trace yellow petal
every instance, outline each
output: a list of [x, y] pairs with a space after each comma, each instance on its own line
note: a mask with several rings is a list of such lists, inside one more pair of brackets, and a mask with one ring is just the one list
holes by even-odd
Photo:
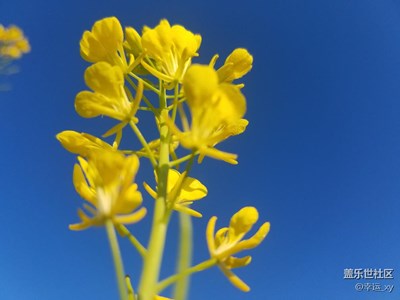
[[232, 216], [229, 227], [229, 238], [230, 242], [239, 241], [247, 232], [251, 230], [252, 226], [257, 222], [258, 218], [258, 212], [256, 208], [249, 206], [250, 207], [245, 207], [241, 209], [236, 213]]
[[215, 226], [217, 219], [217, 217], [213, 216], [209, 221], [207, 225], [206, 232], [206, 238], [208, 246], [209, 251], [211, 256], [212, 256], [216, 249], [215, 245], [214, 234], [215, 230]]
[[115, 119], [119, 120], [123, 120], [125, 117], [125, 115], [117, 111], [113, 108], [114, 102], [110, 99], [101, 94], [97, 93], [93, 93], [88, 91], [82, 91], [76, 96], [75, 101], [75, 108], [77, 112], [81, 117], [88, 118], [92, 118], [97, 117], [101, 115], [106, 115]]
[[242, 258], [239, 258], [230, 256], [224, 261], [224, 265], [229, 269], [232, 269], [246, 266], [251, 262], [252, 258], [251, 256], [246, 256]]
[[198, 106], [205, 105], [204, 100], [205, 99], [211, 98], [214, 93], [218, 87], [218, 77], [216, 71], [212, 67], [204, 65], [193, 65], [189, 67], [183, 79], [183, 86], [184, 92], [187, 97], [188, 104], [192, 107]]
[[229, 124], [225, 127], [221, 128], [220, 132], [210, 139], [209, 142], [211, 145], [215, 145], [232, 136], [238, 135], [242, 133], [246, 130], [247, 125], [249, 124], [248, 120], [244, 119], [240, 119]]
[[78, 215], [82, 222], [80, 223], [73, 224], [69, 225], [69, 229], [77, 231], [86, 229], [94, 224], [90, 218], [80, 209], [78, 211]]
[[75, 164], [73, 172], [73, 183], [76, 191], [81, 197], [94, 205], [96, 205], [96, 194], [94, 190], [89, 186], [88, 186], [87, 182], [80, 165], [76, 164]]
[[121, 172], [121, 175], [123, 179], [121, 183], [122, 188], [123, 187], [128, 188], [134, 180], [138, 171], [140, 163], [138, 157], [135, 155], [130, 155], [126, 157], [124, 157], [124, 159], [123, 168]]
[[156, 199], [157, 197], [157, 193], [145, 182], [143, 182], [143, 185], [145, 189], [149, 194], [152, 198]]
[[185, 213], [194, 217], [201, 218], [202, 216], [202, 214], [196, 211], [195, 210], [183, 205], [177, 204], [175, 204], [174, 207], [175, 210], [180, 212]]
[[224, 65], [217, 71], [220, 82], [231, 82], [236, 79], [240, 78], [249, 72], [252, 68], [253, 58], [246, 49], [241, 48], [237, 48], [228, 56], [226, 60]]
[[114, 217], [114, 221], [117, 223], [124, 224], [131, 224], [136, 223], [143, 219], [145, 216], [147, 212], [146, 208], [145, 207], [141, 207], [140, 209], [131, 214], [127, 215], [118, 215]]
[[250, 287], [245, 283], [237, 276], [231, 271], [222, 264], [219, 264], [220, 269], [221, 269], [224, 274], [234, 286], [241, 290], [241, 291], [246, 292], [250, 291]]
[[169, 298], [156, 295], [154, 299], [155, 300], [174, 300], [170, 298]]
[[[83, 157], [79, 156], [77, 158], [80, 165], [87, 181], [90, 187], [95, 187], [94, 178], [92, 174], [93, 173], [87, 161]], [[93, 154], [95, 153], [91, 153], [91, 156], [95, 155]]]
[[218, 89], [218, 90], [214, 96], [214, 102], [216, 103], [218, 110], [218, 118], [228, 123], [236, 122], [243, 117], [246, 111], [246, 100], [240, 89], [233, 85], [229, 84], [221, 84]]
[[198, 200], [203, 198], [207, 195], [208, 191], [206, 187], [200, 181], [196, 179], [191, 177], [187, 177], [184, 181], [182, 187], [181, 194], [180, 192], [179, 198], [188, 201]]
[[112, 146], [100, 139], [92, 135], [85, 133], [81, 133], [74, 131], [68, 130], [59, 133], [56, 137], [60, 142], [65, 149], [75, 154], [85, 157], [87, 157], [90, 151], [103, 149], [106, 150], [113, 150]]
[[105, 62], [98, 62], [87, 68], [84, 75], [85, 81], [88, 87], [89, 87], [94, 91], [102, 94], [108, 97], [115, 97], [117, 98], [121, 96], [121, 88], [124, 84], [124, 76], [123, 72], [119, 66], [113, 66]]
[[260, 244], [265, 238], [269, 232], [270, 228], [270, 224], [269, 222], [265, 222], [254, 235], [250, 238], [246, 240], [239, 242], [237, 246], [235, 247], [245, 250], [254, 248]]
[[96, 62], [107, 59], [107, 55], [117, 51], [119, 46], [122, 45], [123, 39], [123, 31], [121, 26], [117, 18], [113, 17], [109, 17], [98, 21], [93, 25], [91, 32], [85, 31], [80, 43], [80, 48], [82, 57], [86, 60], [90, 62]]
[[142, 197], [141, 193], [137, 189], [137, 184], [132, 184], [128, 189], [121, 193], [120, 197], [118, 199], [117, 203], [115, 204], [114, 211], [117, 214], [126, 214], [131, 212], [136, 208], [141, 205], [142, 201]]
[[181, 173], [174, 169], [169, 169], [168, 174], [167, 192], [170, 193], [171, 191], [176, 185], [181, 176]]
[[[215, 159], [221, 160], [234, 165], [238, 164], [237, 159], [238, 156], [235, 154], [222, 151], [214, 148], [208, 147], [204, 147], [200, 148], [200, 153], [204, 158], [204, 156], [208, 156]], [[182, 145], [184, 145], [186, 141], [182, 140]], [[200, 160], [201, 156], [199, 156]], [[198, 162], [201, 163], [201, 161]]]
[[218, 230], [215, 235], [215, 242], [216, 248], [218, 248], [223, 244], [227, 243], [228, 242], [226, 238], [227, 233], [229, 230], [229, 228], [227, 227], [223, 227]]
[[238, 135], [244, 132], [249, 123], [249, 121], [245, 119], [239, 119], [239, 120], [235, 122], [228, 125], [226, 129], [227, 133], [228, 131], [230, 135]]
[[125, 35], [126, 41], [125, 45], [129, 52], [131, 52], [134, 56], [136, 58], [143, 52], [141, 40], [141, 38], [139, 34], [134, 28], [130, 27], [126, 27], [125, 30]]

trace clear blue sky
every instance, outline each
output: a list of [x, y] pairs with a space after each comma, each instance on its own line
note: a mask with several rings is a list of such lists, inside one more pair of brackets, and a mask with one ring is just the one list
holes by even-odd
[[[400, 2], [387, 0], [320, 0], [214, 1], [91, 1], [54, 1], [2, 0], [0, 4], [0, 23], [21, 25], [30, 40], [33, 51], [18, 62], [21, 72], [7, 79], [14, 89], [0, 95], [1, 110], [0, 227], [0, 300], [39, 300], [47, 299], [106, 300], [118, 299], [112, 263], [104, 229], [93, 229], [82, 232], [72, 232], [66, 227], [77, 220], [76, 211], [81, 201], [74, 191], [71, 180], [74, 157], [62, 149], [54, 137], [60, 130], [73, 129], [99, 135], [105, 131], [100, 120], [83, 120], [76, 115], [73, 104], [76, 93], [84, 89], [83, 72], [88, 65], [79, 57], [79, 41], [83, 31], [100, 18], [116, 15], [124, 25], [139, 29], [144, 25], [155, 26], [161, 18], [166, 18], [204, 36], [198, 62], [207, 63], [215, 52], [224, 57], [236, 47], [246, 47], [254, 56], [254, 69], [245, 78], [249, 125], [247, 132], [221, 145], [222, 149], [239, 153], [239, 166], [233, 166], [209, 159], [194, 172], [209, 188], [209, 196], [196, 206], [205, 216], [195, 223], [195, 263], [207, 257], [204, 234], [207, 219], [214, 214], [219, 216], [218, 225], [225, 225], [232, 214], [244, 205], [254, 205], [259, 209], [261, 219], [271, 221], [271, 232], [262, 245], [252, 252], [253, 263], [236, 273], [253, 288], [247, 295], [233, 288], [216, 268], [193, 277], [190, 300], [227, 299], [316, 300], [395, 299], [399, 297], [400, 255]], [[393, 293], [354, 291], [355, 280], [343, 280], [344, 268], [394, 268], [395, 279], [360, 281], [395, 285]], [[130, 246], [122, 242], [128, 272], [135, 278], [140, 262], [136, 255], [129, 256]], [[164, 277], [169, 274], [174, 265], [174, 227], [171, 227]], [[148, 218], [145, 222], [131, 228], [145, 242], [149, 226]], [[150, 208], [153, 200], [147, 197], [144, 203]], [[149, 171], [140, 178], [148, 179]]]

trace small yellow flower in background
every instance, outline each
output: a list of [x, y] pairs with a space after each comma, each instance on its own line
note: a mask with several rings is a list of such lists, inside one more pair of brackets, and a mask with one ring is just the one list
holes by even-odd
[[141, 220], [146, 214], [146, 208], [142, 207], [139, 210], [132, 212], [142, 204], [142, 195], [137, 189], [137, 184], [133, 182], [139, 167], [139, 161], [136, 155], [126, 156], [116, 151], [96, 151], [86, 160], [78, 156], [79, 164], [75, 164], [73, 175], [73, 183], [78, 194], [90, 204], [84, 204], [84, 207], [91, 216], [87, 214], [80, 208], [78, 212], [81, 222], [77, 224], [70, 225], [70, 230], [82, 230], [92, 226], [102, 226], [106, 220], [111, 219], [114, 223], [127, 224], [135, 223]]
[[[208, 192], [206, 187], [198, 180], [194, 178], [190, 177], [186, 177], [185, 173], [180, 173], [176, 170], [170, 169], [168, 173], [167, 191], [168, 195], [167, 201], [167, 205], [176, 210], [190, 215], [196, 217], [202, 217], [202, 214], [188, 207], [195, 201], [199, 200], [205, 197]], [[146, 183], [143, 184], [147, 192], [155, 199], [157, 198], [157, 193]], [[157, 176], [156, 176], [156, 180], [158, 183]]]
[[105, 115], [110, 117], [127, 123], [131, 120], [138, 121], [134, 116], [138, 108], [142, 95], [143, 87], [139, 82], [139, 87], [135, 99], [130, 99], [128, 94], [124, 88], [124, 75], [120, 67], [116, 66], [112, 66], [106, 62], [99, 62], [87, 68], [85, 72], [85, 81], [88, 87], [92, 89], [95, 92], [87, 91], [82, 91], [76, 96], [75, 103], [75, 107], [78, 114], [83, 117], [88, 118], [96, 117], [101, 115]]
[[113, 147], [109, 144], [98, 138], [92, 135], [85, 133], [80, 133], [73, 131], [68, 130], [57, 134], [56, 138], [58, 139], [64, 148], [70, 152], [78, 155], [83, 157], [87, 157], [95, 151], [100, 151], [104, 150], [108, 151], [112, 151]]
[[124, 35], [122, 27], [118, 19], [114, 17], [108, 17], [95, 22], [91, 31], [85, 31], [80, 42], [80, 51], [82, 58], [89, 62], [94, 63], [102, 61], [108, 62], [112, 65], [119, 65], [124, 73], [128, 73], [133, 65], [134, 57], [130, 56], [128, 61], [123, 48], [124, 39]]
[[[193, 65], [188, 70], [183, 80], [183, 88], [191, 114], [191, 126], [182, 132], [173, 124], [169, 123], [171, 129], [177, 137], [183, 147], [193, 150], [197, 149], [200, 153], [200, 161], [204, 156], [208, 156], [225, 161], [232, 164], [236, 164], [237, 155], [230, 153], [224, 152], [214, 148], [215, 145], [229, 137], [235, 135], [242, 133], [246, 128], [248, 121], [242, 118], [246, 111], [246, 102], [245, 98], [237, 86], [227, 83], [219, 83], [217, 72], [210, 66], [199, 65]], [[187, 123], [187, 120], [183, 120], [182, 124]]]
[[[181, 82], [182, 79], [187, 69], [191, 62], [192, 57], [198, 56], [197, 50], [199, 49], [201, 42], [201, 36], [193, 33], [187, 30], [181, 25], [175, 25], [171, 26], [167, 20], [161, 20], [159, 25], [152, 29], [146, 27], [144, 28], [141, 40], [143, 49], [148, 56], [156, 62], [157, 69], [155, 69], [144, 61], [142, 61], [142, 65], [152, 74], [168, 83]], [[174, 87], [173, 83], [170, 87]]]
[[220, 82], [227, 82], [229, 83], [244, 76], [246, 74], [252, 69], [253, 58], [246, 49], [242, 48], [236, 48], [227, 58], [223, 66], [217, 70], [218, 77]]
[[243, 291], [249, 291], [250, 289], [244, 282], [231, 271], [231, 269], [246, 266], [251, 262], [251, 256], [246, 256], [242, 258], [237, 258], [232, 256], [241, 251], [254, 248], [262, 242], [268, 233], [270, 228], [270, 222], [265, 222], [254, 235], [247, 240], [243, 240], [243, 238], [251, 229], [258, 219], [258, 212], [256, 208], [252, 207], [244, 207], [232, 216], [229, 226], [219, 229], [214, 236], [215, 226], [217, 219], [215, 216], [210, 219], [207, 226], [206, 237], [209, 250], [211, 257], [217, 259], [219, 267], [232, 284]]
[[7, 59], [11, 59], [11, 60], [20, 58], [24, 54], [30, 52], [30, 47], [29, 43], [27, 39], [24, 35], [22, 30], [18, 26], [12, 25], [7, 28], [0, 24], [0, 57]]

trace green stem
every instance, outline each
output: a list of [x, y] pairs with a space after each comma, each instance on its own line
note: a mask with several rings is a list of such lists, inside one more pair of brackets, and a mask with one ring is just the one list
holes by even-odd
[[125, 280], [128, 292], [128, 299], [131, 300], [135, 300], [135, 296], [133, 288], [131, 282], [130, 277], [127, 275], [126, 274]]
[[193, 159], [193, 157], [199, 154], [199, 151], [195, 151], [190, 154], [175, 160], [170, 162], [170, 167], [174, 167], [186, 161]]
[[172, 116], [171, 118], [174, 123], [175, 123], [176, 116], [177, 112], [178, 102], [179, 84], [176, 84], [175, 88], [174, 89], [174, 96], [175, 96], [173, 101], [173, 105]]
[[[149, 109], [155, 113], [156, 113], [156, 109], [154, 107], [151, 103], [149, 99], [144, 95], [142, 95], [142, 97], [143, 101], [147, 104]], [[134, 89], [137, 90], [137, 86], [132, 80], [132, 79], [127, 76], [126, 77], [127, 80]], [[146, 83], [143, 80], [144, 84]]]
[[144, 80], [132, 72], [131, 72], [128, 74], [136, 79], [136, 80], [141, 81], [142, 81], [145, 86], [161, 97], [162, 91], [160, 91]]
[[[180, 227], [180, 241], [179, 258], [177, 266], [177, 274], [180, 274], [184, 272], [184, 270], [188, 269], [191, 264], [192, 256], [192, 237], [193, 233], [191, 216], [184, 213], [179, 213]], [[177, 281], [175, 286], [174, 297], [172, 297], [176, 300], [185, 300], [187, 296], [190, 278], [190, 276], [181, 276]]]
[[132, 233], [123, 225], [118, 223], [117, 228], [116, 228], [122, 237], [127, 237], [131, 243], [136, 249], [142, 257], [145, 257], [147, 251], [143, 245], [138, 241], [136, 237], [132, 235]]
[[132, 129], [141, 143], [142, 145], [148, 153], [149, 158], [153, 167], [156, 167], [157, 163], [152, 151], [149, 146], [147, 142], [139, 129], [133, 121], [130, 121], [129, 123]]
[[202, 271], [209, 268], [214, 266], [217, 262], [217, 258], [210, 258], [209, 260], [205, 261], [185, 270], [178, 274], [171, 276], [166, 279], [165, 279], [159, 283], [157, 289], [158, 293], [160, 292], [181, 278], [197, 272]]
[[[159, 276], [167, 229], [169, 219], [166, 213], [167, 189], [167, 185], [169, 166], [169, 131], [165, 119], [167, 113], [166, 106], [165, 91], [163, 87], [160, 97], [160, 108], [161, 112], [160, 117], [160, 151], [157, 169], [158, 180], [157, 191], [157, 197], [155, 204], [152, 228], [146, 258], [145, 256], [143, 270], [139, 286], [139, 300], [153, 300], [156, 293], [157, 284]], [[159, 86], [163, 86], [162, 81]]]
[[121, 256], [117, 238], [114, 227], [113, 223], [109, 218], [105, 223], [105, 225], [112, 253], [114, 264], [118, 285], [119, 292], [121, 300], [128, 300], [127, 289], [125, 282], [125, 275]]

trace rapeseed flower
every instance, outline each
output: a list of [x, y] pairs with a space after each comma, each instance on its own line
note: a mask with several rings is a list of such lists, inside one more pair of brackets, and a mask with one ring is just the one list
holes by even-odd
[[[191, 114], [191, 125], [182, 132], [170, 120], [168, 123], [172, 131], [177, 137], [183, 147], [200, 152], [200, 162], [204, 156], [207, 156], [222, 160], [232, 164], [237, 164], [237, 155], [230, 153], [224, 152], [214, 148], [215, 145], [231, 136], [243, 133], [249, 121], [242, 119], [246, 111], [246, 102], [245, 98], [238, 87], [226, 82], [220, 83], [217, 72], [211, 66], [199, 65], [193, 65], [188, 70], [183, 80], [183, 88]], [[188, 123], [183, 115], [182, 125]]]
[[80, 42], [80, 51], [82, 58], [89, 62], [94, 63], [104, 61], [112, 65], [118, 65], [124, 73], [128, 73], [132, 70], [134, 63], [134, 56], [129, 53], [129, 62], [126, 56], [123, 45], [124, 43], [124, 34], [123, 29], [119, 21], [116, 17], [108, 17], [95, 22], [91, 30], [92, 31], [85, 31]]
[[75, 103], [75, 107], [78, 114], [83, 117], [88, 118], [96, 117], [101, 115], [105, 115], [120, 121], [125, 125], [132, 120], [137, 123], [137, 118], [134, 117], [138, 109], [143, 93], [143, 86], [140, 81], [138, 87], [135, 100], [124, 87], [124, 75], [120, 67], [111, 65], [106, 62], [99, 62], [87, 68], [84, 75], [87, 86], [94, 91], [82, 91], [76, 96]]
[[141, 41], [144, 53], [155, 62], [155, 66], [152, 66], [144, 60], [142, 62], [143, 67], [149, 72], [169, 84], [167, 87], [172, 88], [176, 82], [181, 82], [184, 75], [191, 62], [192, 57], [198, 56], [197, 50], [199, 49], [201, 42], [201, 36], [193, 33], [187, 30], [181, 25], [175, 25], [171, 26], [169, 22], [164, 19], [153, 29], [146, 27], [143, 30]]
[[[194, 201], [199, 200], [205, 197], [208, 192], [206, 187], [198, 180], [194, 178], [190, 177], [186, 177], [186, 173], [181, 173], [173, 169], [169, 169], [168, 175], [167, 188], [167, 206], [181, 212], [186, 213], [192, 216], [197, 217], [203, 216], [198, 212], [194, 210], [189, 207]], [[147, 192], [155, 199], [157, 198], [157, 192], [152, 189], [147, 183], [144, 183], [144, 186]], [[158, 178], [156, 172], [156, 180], [158, 183]]]
[[100, 226], [110, 219], [113, 223], [128, 224], [135, 223], [141, 220], [146, 214], [146, 209], [143, 207], [134, 212], [142, 203], [142, 196], [137, 188], [137, 184], [133, 182], [139, 167], [139, 160], [136, 155], [126, 156], [119, 152], [115, 151], [95, 151], [86, 159], [78, 157], [79, 164], [74, 165], [73, 180], [74, 186], [78, 194], [87, 202], [84, 206], [89, 215], [79, 208], [78, 212], [81, 222], [76, 224], [70, 225], [70, 230], [82, 230], [92, 226]]
[[251, 261], [251, 256], [246, 256], [242, 258], [233, 257], [236, 253], [246, 250], [254, 248], [262, 242], [268, 233], [270, 228], [270, 222], [265, 222], [254, 235], [247, 240], [243, 240], [243, 238], [251, 229], [258, 219], [258, 212], [256, 208], [252, 207], [244, 207], [232, 216], [229, 226], [219, 229], [214, 236], [215, 226], [217, 219], [215, 216], [210, 219], [207, 226], [206, 235], [208, 247], [211, 257], [217, 259], [218, 265], [219, 267], [232, 284], [243, 291], [248, 291], [250, 290], [249, 286], [245, 283], [230, 270], [232, 269], [248, 265]]
[[7, 59], [11, 59], [12, 60], [20, 58], [24, 54], [30, 52], [30, 45], [22, 30], [18, 26], [12, 25], [7, 28], [0, 24], [0, 57]]
[[78, 155], [83, 157], [87, 157], [95, 151], [100, 151], [104, 150], [108, 151], [112, 151], [113, 147], [109, 144], [98, 138], [92, 135], [85, 133], [81, 133], [69, 130], [57, 134], [56, 138], [58, 139], [64, 148], [70, 152]]

